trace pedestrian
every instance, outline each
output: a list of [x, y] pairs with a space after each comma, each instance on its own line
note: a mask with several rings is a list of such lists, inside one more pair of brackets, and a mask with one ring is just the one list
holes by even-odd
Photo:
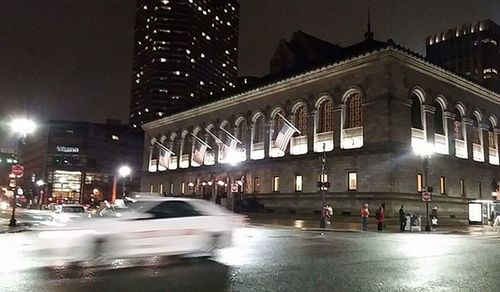
[[406, 227], [407, 222], [406, 217], [407, 215], [403, 205], [402, 204], [400, 209], [399, 210], [400, 231], [403, 232], [404, 232]]
[[325, 228], [330, 224], [329, 219], [330, 221], [330, 213], [329, 206], [328, 204], [324, 206], [322, 210], [321, 227], [321, 228]]
[[368, 205], [366, 202], [362, 207], [360, 211], [361, 214], [362, 228], [363, 231], [367, 231], [368, 223], [369, 212]]
[[436, 206], [434, 206], [431, 212], [431, 224], [433, 229], [435, 229], [437, 227], [438, 223], [438, 211]]
[[384, 229], [385, 211], [385, 203], [382, 203], [380, 207], [378, 208], [376, 212], [377, 228], [378, 231], [383, 231]]

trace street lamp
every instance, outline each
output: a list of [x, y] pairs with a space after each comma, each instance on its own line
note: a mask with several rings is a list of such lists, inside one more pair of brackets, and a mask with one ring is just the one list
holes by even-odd
[[129, 166], [125, 165], [123, 166], [121, 166], [118, 171], [120, 176], [122, 179], [122, 198], [125, 198], [126, 194], [126, 179], [131, 173], [131, 169]]
[[[24, 118], [18, 118], [20, 119], [15, 119], [11, 121], [10, 125], [12, 132], [19, 134], [20, 137], [17, 151], [20, 152], [20, 144], [27, 135], [32, 133], [36, 129], [36, 125], [34, 121]], [[13, 197], [13, 205], [11, 217], [9, 224], [10, 227], [14, 227], [18, 225], [15, 218], [16, 202], [17, 189]]]
[[[431, 157], [434, 152], [434, 147], [432, 144], [428, 143], [422, 143], [424, 144], [415, 145], [413, 148], [414, 152], [418, 155], [423, 159], [424, 179], [423, 184], [425, 191], [429, 191], [428, 180], [428, 161]], [[429, 205], [429, 200], [425, 200], [426, 206], [426, 225], [425, 230], [427, 231], [431, 231], [430, 223], [429, 222], [429, 210], [428, 203]]]

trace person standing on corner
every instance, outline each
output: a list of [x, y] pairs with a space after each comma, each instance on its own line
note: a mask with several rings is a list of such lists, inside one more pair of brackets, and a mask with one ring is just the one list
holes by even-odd
[[382, 203], [376, 213], [377, 225], [377, 230], [379, 231], [383, 231], [384, 229], [385, 211], [385, 203]]
[[362, 228], [363, 231], [367, 231], [368, 226], [368, 222], [369, 212], [368, 205], [366, 202], [362, 207], [360, 211], [361, 214]]
[[406, 221], [406, 213], [402, 204], [400, 209], [399, 210], [400, 231], [403, 232], [404, 232], [406, 227], [407, 222]]

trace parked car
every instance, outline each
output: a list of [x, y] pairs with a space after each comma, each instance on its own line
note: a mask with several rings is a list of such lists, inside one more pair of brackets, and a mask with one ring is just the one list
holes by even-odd
[[243, 226], [246, 222], [246, 217], [232, 213], [210, 202], [194, 199], [155, 197], [129, 201], [120, 208], [112, 208], [107, 216], [68, 224], [65, 228], [54, 230], [45, 230], [39, 233], [39, 239], [52, 242], [44, 242], [43, 246], [54, 246], [55, 255], [58, 260], [79, 261], [101, 263], [117, 258], [126, 258], [159, 255], [181, 255], [210, 256], [218, 249], [230, 246], [233, 229]]
[[90, 215], [83, 206], [79, 205], [57, 205], [56, 204], [54, 212], [50, 215], [52, 216], [52, 221], [55, 221], [59, 223], [66, 223], [79, 219], [90, 218]]

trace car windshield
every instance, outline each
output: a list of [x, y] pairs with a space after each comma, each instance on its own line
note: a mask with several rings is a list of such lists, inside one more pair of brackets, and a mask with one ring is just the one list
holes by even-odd
[[63, 206], [62, 208], [62, 212], [65, 213], [84, 213], [85, 211], [86, 210], [82, 207], [76, 206]]

